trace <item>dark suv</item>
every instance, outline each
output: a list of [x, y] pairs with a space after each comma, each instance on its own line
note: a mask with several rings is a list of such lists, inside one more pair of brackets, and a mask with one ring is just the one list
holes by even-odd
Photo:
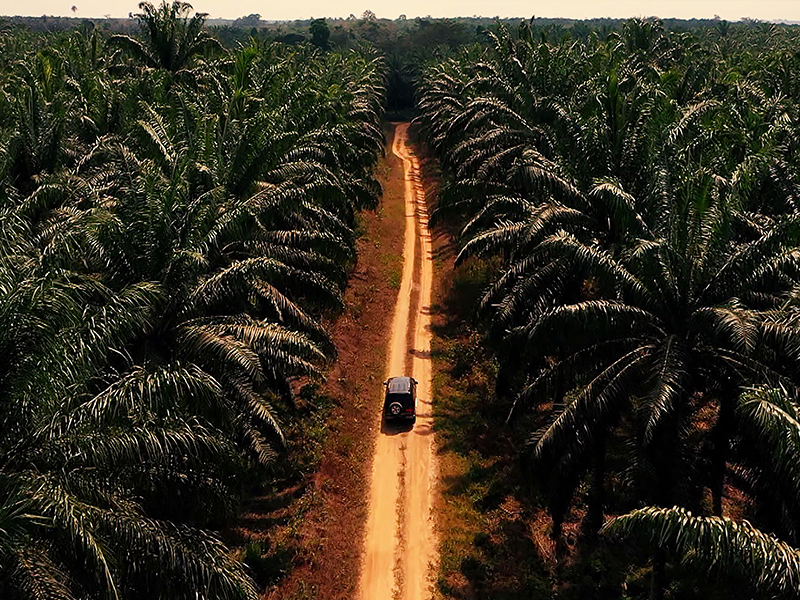
[[386, 421], [395, 420], [406, 420], [415, 421], [416, 417], [416, 393], [417, 381], [410, 377], [401, 376], [389, 378], [384, 384], [386, 391], [383, 410]]

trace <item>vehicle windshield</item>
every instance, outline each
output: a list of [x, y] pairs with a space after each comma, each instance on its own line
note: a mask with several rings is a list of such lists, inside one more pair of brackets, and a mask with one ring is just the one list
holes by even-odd
[[405, 378], [396, 378], [391, 380], [388, 384], [387, 392], [391, 394], [396, 393], [409, 393], [410, 387], [410, 383], [409, 379]]

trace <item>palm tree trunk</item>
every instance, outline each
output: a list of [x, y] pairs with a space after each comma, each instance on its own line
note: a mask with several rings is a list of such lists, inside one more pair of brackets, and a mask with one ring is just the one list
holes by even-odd
[[598, 438], [595, 448], [595, 454], [593, 458], [590, 489], [588, 499], [588, 509], [583, 528], [586, 535], [590, 537], [595, 537], [603, 524], [604, 518], [604, 485], [606, 444], [605, 435], [601, 433]]
[[713, 430], [713, 444], [711, 462], [711, 487], [713, 510], [714, 516], [723, 516], [722, 500], [724, 492], [727, 458], [729, 451], [731, 430], [733, 425], [733, 404], [732, 397], [728, 398], [721, 399], [719, 414]]
[[663, 600], [664, 596], [664, 592], [666, 585], [666, 575], [665, 571], [666, 561], [666, 557], [664, 552], [661, 548], [656, 548], [653, 553], [652, 564], [650, 600]]
[[562, 527], [563, 523], [563, 514], [551, 514], [552, 522], [552, 529], [551, 538], [555, 544], [555, 550], [556, 558], [559, 562], [566, 554], [566, 543], [564, 539]]
[[552, 529], [551, 538], [555, 543], [556, 558], [560, 561], [567, 555], [567, 546], [563, 531], [563, 524], [567, 513], [569, 509], [569, 503], [571, 495], [564, 495], [562, 490], [557, 490], [548, 503], [548, 511], [550, 515], [552, 523]]

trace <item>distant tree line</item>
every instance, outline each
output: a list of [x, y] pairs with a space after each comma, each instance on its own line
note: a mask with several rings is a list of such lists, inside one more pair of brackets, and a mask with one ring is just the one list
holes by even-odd
[[[310, 44], [324, 50], [357, 48], [367, 44], [378, 50], [387, 59], [387, 109], [411, 114], [417, 102], [415, 91], [423, 66], [432, 60], [440, 59], [461, 48], [477, 44], [483, 46], [490, 42], [488, 34], [501, 26], [514, 27], [524, 20], [517, 18], [475, 17], [440, 18], [423, 17], [407, 18], [404, 14], [395, 20], [378, 18], [372, 11], [367, 10], [361, 16], [351, 15], [347, 18], [323, 18], [289, 21], [265, 21], [260, 14], [250, 14], [233, 20], [207, 19], [209, 30], [226, 48], [232, 49], [241, 44], [248, 44], [250, 39], [267, 40], [289, 45]], [[533, 17], [525, 20], [537, 39], [552, 42], [571, 40], [585, 40], [592, 34], [603, 38], [623, 28], [625, 20], [605, 18], [581, 20]], [[90, 22], [77, 18], [43, 17], [5, 17], [5, 27], [21, 27], [38, 32], [58, 31], [71, 29], [83, 23], [110, 33], [134, 31], [136, 19], [106, 19]], [[684, 32], [730, 28], [731, 23], [716, 19], [665, 19], [662, 23], [665, 31]], [[755, 29], [769, 25], [750, 19], [744, 19], [735, 26]]]

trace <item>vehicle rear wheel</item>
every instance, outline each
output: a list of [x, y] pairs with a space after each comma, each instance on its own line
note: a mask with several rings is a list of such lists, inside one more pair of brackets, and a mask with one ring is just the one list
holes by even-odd
[[389, 405], [389, 412], [391, 416], [396, 417], [400, 416], [401, 413], [403, 408], [402, 406], [399, 402], [395, 402]]

